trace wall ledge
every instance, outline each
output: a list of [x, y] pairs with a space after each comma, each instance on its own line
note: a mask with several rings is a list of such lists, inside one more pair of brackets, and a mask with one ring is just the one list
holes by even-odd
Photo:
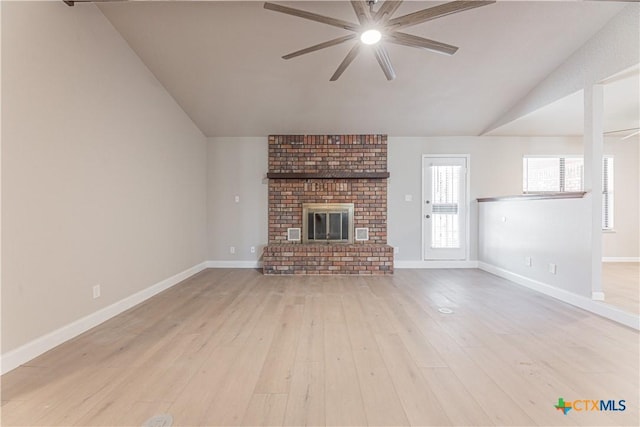
[[542, 282], [540, 282], [487, 263], [479, 261], [479, 268], [487, 272], [506, 279], [515, 284], [520, 285], [567, 303], [590, 312], [636, 330], [640, 330], [640, 316], [631, 314], [601, 302], [595, 301], [590, 298], [573, 293]]
[[4, 374], [22, 365], [65, 342], [70, 340], [131, 308], [168, 289], [205, 269], [207, 263], [203, 262], [131, 295], [110, 305], [33, 340], [0, 356], [0, 373]]
[[546, 200], [557, 199], [563, 199], [582, 198], [588, 193], [584, 192], [562, 192], [558, 193], [535, 193], [516, 195], [501, 196], [480, 198], [476, 199], [479, 202], [514, 201]]

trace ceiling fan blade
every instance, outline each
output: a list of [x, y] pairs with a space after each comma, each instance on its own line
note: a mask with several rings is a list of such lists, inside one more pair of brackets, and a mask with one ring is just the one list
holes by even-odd
[[355, 58], [359, 52], [361, 44], [360, 43], [356, 43], [346, 56], [330, 79], [330, 81], [336, 81], [346, 69]]
[[380, 43], [373, 46], [375, 56], [385, 75], [388, 81], [395, 80], [396, 75], [392, 65], [387, 51], [385, 47]]
[[384, 37], [386, 41], [400, 45], [424, 49], [427, 50], [448, 55], [453, 55], [458, 49], [458, 47], [440, 42], [404, 33], [400, 32], [394, 32]]
[[354, 31], [358, 31], [360, 26], [340, 19], [328, 17], [310, 12], [305, 11], [267, 2], [264, 3], [264, 8], [270, 10], [314, 21], [344, 29]]
[[395, 30], [415, 25], [448, 15], [495, 3], [495, 1], [473, 1], [455, 1], [443, 4], [391, 19], [387, 23], [386, 28]]
[[337, 45], [342, 43], [356, 38], [357, 34], [354, 33], [318, 44], [304, 49], [293, 52], [282, 57], [284, 59], [289, 59], [309, 53], [329, 47]]
[[375, 20], [378, 22], [383, 23], [387, 22], [393, 14], [399, 7], [402, 3], [402, 0], [396, 1], [390, 0], [386, 0], [380, 7], [375, 16]]
[[370, 15], [369, 10], [366, 4], [363, 0], [351, 0], [351, 4], [358, 18], [359, 23], [362, 25], [366, 24], [370, 22]]

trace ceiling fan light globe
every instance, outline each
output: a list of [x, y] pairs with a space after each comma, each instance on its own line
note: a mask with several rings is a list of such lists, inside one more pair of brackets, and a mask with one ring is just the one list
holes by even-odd
[[360, 35], [360, 39], [364, 44], [371, 45], [378, 43], [381, 39], [382, 35], [380, 31], [375, 29], [371, 29], [366, 31], [365, 31]]

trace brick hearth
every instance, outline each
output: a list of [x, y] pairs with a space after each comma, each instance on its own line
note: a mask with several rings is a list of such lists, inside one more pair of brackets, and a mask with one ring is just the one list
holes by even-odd
[[[269, 177], [277, 177], [269, 179], [269, 221], [268, 244], [263, 253], [264, 274], [391, 274], [393, 270], [393, 248], [387, 245], [387, 135], [287, 135], [269, 137]], [[354, 226], [369, 228], [369, 240], [351, 244], [337, 243], [333, 244], [319, 243], [304, 244], [287, 241], [287, 228], [302, 228], [302, 203], [354, 203]]]

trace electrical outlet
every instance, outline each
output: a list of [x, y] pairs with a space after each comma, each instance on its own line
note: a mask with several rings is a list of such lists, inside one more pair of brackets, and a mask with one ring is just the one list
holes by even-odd
[[98, 285], [93, 286], [93, 298], [95, 299], [100, 297], [101, 295], [101, 287], [98, 283]]
[[525, 256], [525, 265], [531, 267], [532, 265], [532, 258], [527, 256], [526, 258]]
[[235, 254], [236, 250], [237, 249], [233, 246], [230, 246], [229, 250], [230, 254]]
[[250, 249], [250, 253], [255, 253], [256, 251], [256, 250], [255, 246], [251, 246]]
[[240, 198], [237, 194], [234, 199], [235, 201], [235, 203], [239, 203], [240, 202]]
[[556, 264], [550, 263], [549, 266], [549, 273], [553, 274], [555, 275], [557, 271], [557, 267]]
[[396, 246], [395, 248], [394, 246], [394, 254], [398, 254], [400, 252], [400, 248]]

